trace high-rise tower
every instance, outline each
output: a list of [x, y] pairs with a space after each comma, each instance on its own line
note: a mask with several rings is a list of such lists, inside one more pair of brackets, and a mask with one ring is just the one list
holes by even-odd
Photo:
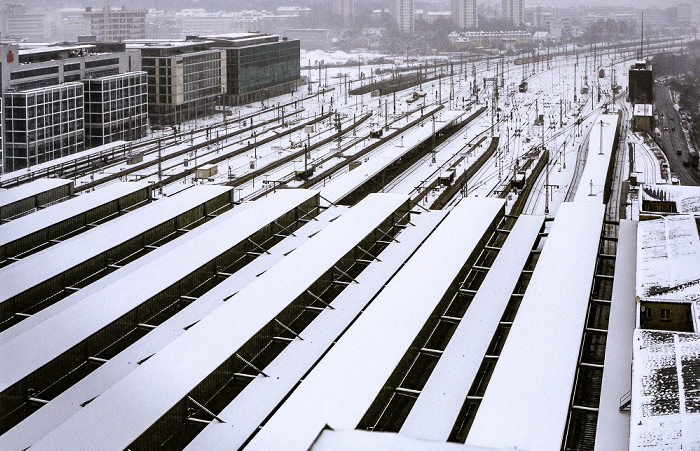
[[478, 17], [476, 0], [451, 0], [451, 13], [452, 19], [455, 25], [460, 28], [478, 28]]

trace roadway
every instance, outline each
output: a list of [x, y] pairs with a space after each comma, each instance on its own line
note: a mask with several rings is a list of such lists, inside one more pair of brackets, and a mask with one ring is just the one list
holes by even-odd
[[[674, 173], [679, 180], [681, 185], [700, 185], [700, 175], [697, 169], [690, 166], [685, 166], [683, 161], [688, 161], [688, 147], [685, 136], [682, 129], [680, 115], [674, 106], [668, 86], [657, 81], [654, 86], [655, 96], [655, 110], [658, 117], [658, 127], [661, 133], [657, 141], [667, 157], [671, 171]], [[680, 149], [683, 155], [677, 155], [676, 149]]]

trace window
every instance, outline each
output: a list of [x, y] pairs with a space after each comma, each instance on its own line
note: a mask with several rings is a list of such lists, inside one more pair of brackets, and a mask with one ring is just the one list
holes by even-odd
[[660, 312], [660, 317], [661, 321], [670, 321], [671, 319], [671, 313], [670, 309], [661, 309]]
[[652, 310], [650, 307], [646, 306], [643, 305], [641, 309], [641, 315], [642, 319], [652, 320]]

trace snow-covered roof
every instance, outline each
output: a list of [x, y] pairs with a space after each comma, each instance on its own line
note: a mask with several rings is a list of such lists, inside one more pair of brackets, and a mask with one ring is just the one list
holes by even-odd
[[[616, 114], [601, 114], [595, 121], [590, 133], [588, 150], [584, 170], [581, 176], [579, 185], [574, 198], [574, 202], [597, 203], [602, 204], [604, 201], [604, 192], [613, 152], [613, 145], [619, 116]], [[602, 124], [602, 149], [601, 146], [601, 122]]]
[[402, 230], [397, 241], [385, 248], [367, 268], [355, 278], [360, 284], [351, 284], [331, 302], [335, 310], [325, 309], [302, 332], [303, 340], [296, 340], [289, 344], [264, 370], [269, 377], [257, 378], [250, 382], [218, 415], [225, 423], [212, 422], [186, 447], [186, 451], [227, 448], [238, 449], [250, 438], [269, 415], [294, 389], [297, 384], [341, 335], [344, 331], [371, 301], [386, 283], [447, 215], [447, 211], [435, 210], [411, 217], [411, 222], [416, 225]]
[[428, 441], [388, 432], [373, 432], [349, 429], [335, 430], [327, 427], [322, 430], [308, 451], [346, 451], [369, 450], [424, 451], [518, 451], [514, 448], [502, 448], [498, 449], [472, 446], [455, 443], [448, 443], [444, 441]]
[[631, 390], [632, 385], [630, 368], [632, 360], [633, 335], [636, 323], [635, 278], [637, 239], [637, 221], [621, 220], [618, 235], [618, 243], [616, 255], [614, 279], [606, 343], [604, 364], [594, 449], [599, 450], [623, 450], [629, 448], [629, 436], [630, 420], [628, 412], [620, 410], [620, 399]]
[[440, 225], [343, 335], [250, 442], [251, 449], [277, 449], [282, 442], [287, 450], [307, 450], [325, 423], [339, 428], [355, 428], [410, 346], [489, 228], [494, 225], [504, 208], [503, 200], [488, 198], [465, 198], [451, 211]]
[[652, 105], [650, 104], [636, 104], [635, 103], [634, 108], [633, 116], [637, 117], [640, 116], [650, 117], [653, 116], [652, 109]]
[[653, 202], [663, 201], [674, 202], [676, 205], [676, 212], [683, 214], [700, 214], [700, 187], [694, 186], [664, 185], [645, 185], [641, 191], [641, 200]]
[[[60, 444], [69, 444], [74, 450], [121, 449], [126, 447], [236, 352], [252, 337], [304, 292], [345, 255], [385, 220], [407, 203], [408, 196], [385, 194], [375, 194], [369, 196], [263, 274], [228, 301], [141, 365], [32, 447], [36, 450], [55, 449]], [[236, 216], [245, 225], [241, 217], [259, 225], [259, 217], [271, 214], [273, 209], [265, 201], [269, 199], [260, 200], [260, 208], [252, 207]], [[205, 236], [211, 245], [222, 246], [209, 238], [218, 234], [212, 233]], [[227, 225], [228, 234], [233, 234], [238, 228]], [[284, 190], [277, 193], [296, 192], [300, 190]]]
[[453, 335], [426, 384], [423, 388], [399, 433], [429, 440], [447, 441], [465, 399], [494, 335], [544, 221], [544, 216], [519, 216], [519, 218], [477, 292], [462, 320]]
[[560, 450], [577, 366], [578, 357], [597, 257], [605, 209], [603, 204], [562, 203], [536, 266], [467, 438], [466, 444], [497, 447], [516, 446], [520, 449], [541, 451]]
[[640, 222], [638, 228], [638, 253], [636, 283], [636, 292], [639, 297], [646, 300], [691, 301], [700, 299], [700, 240], [697, 223], [693, 215], [671, 215], [659, 219]]
[[38, 252], [0, 270], [0, 303], [65, 272], [81, 263], [99, 255], [141, 234], [221, 195], [232, 189], [228, 187], [199, 185], [187, 190], [175, 196], [157, 201], [152, 203], [42, 251]]
[[227, 212], [212, 220], [219, 225], [206, 234], [189, 237], [187, 233], [180, 238], [182, 244], [173, 251], [165, 254], [134, 272], [129, 271], [128, 265], [123, 268], [125, 276], [112, 284], [40, 323], [33, 328], [0, 345], [0, 359], [7, 364], [7, 370], [0, 373], [0, 392], [25, 377], [118, 319], [143, 303], [251, 236], [284, 214], [316, 195], [315, 191], [303, 190], [281, 190], [275, 195], [261, 200], [241, 213]]
[[43, 178], [2, 191], [0, 191], [0, 207], [6, 206], [11, 204], [37, 195], [57, 188], [66, 185], [72, 185], [74, 181], [65, 179], [53, 178]]
[[630, 430], [630, 450], [695, 450], [700, 449], [700, 391], [697, 384], [700, 379], [700, 334], [658, 331], [636, 329], [634, 337], [633, 379]]
[[148, 187], [148, 182], [131, 182], [129, 183], [114, 183], [93, 192], [87, 193], [39, 211], [33, 214], [16, 219], [0, 226], [0, 246], [27, 236], [53, 225], [82, 214], [93, 209]]
[[[119, 380], [139, 366], [140, 362], [159, 351], [185, 332], [189, 326], [205, 317], [228, 300], [231, 296], [256, 279], [261, 274], [278, 262], [349, 208], [350, 207], [330, 207], [316, 216], [317, 220], [308, 222], [274, 246], [269, 249], [269, 254], [263, 254], [225, 279], [220, 283], [165, 321], [153, 330], [53, 399], [36, 412], [6, 433], [0, 436], [0, 449], [25, 449], [32, 445], [80, 410], [84, 403], [100, 395]], [[178, 240], [174, 240], [129, 265], [132, 270], [138, 270], [138, 264], [146, 265], [149, 259], [157, 258], [179, 246]], [[218, 225], [213, 221], [209, 221], [192, 231], [187, 235], [205, 234]], [[241, 212], [256, 202], [248, 202], [235, 207], [230, 213]], [[93, 285], [99, 285], [117, 273], [112, 273]], [[13, 327], [10, 331], [32, 319], [30, 318]], [[239, 430], [239, 422], [235, 431]], [[266, 410], [264, 416], [270, 411]]]

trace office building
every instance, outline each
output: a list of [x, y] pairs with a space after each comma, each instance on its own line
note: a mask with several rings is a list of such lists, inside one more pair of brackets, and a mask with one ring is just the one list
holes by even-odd
[[524, 0], [502, 0], [502, 18], [509, 23], [517, 27], [523, 25], [524, 21]]
[[83, 84], [78, 82], [70, 82], [57, 85], [26, 90], [18, 92], [5, 92], [4, 99], [5, 171], [9, 172], [27, 168], [31, 166], [78, 152], [84, 149], [83, 92]]
[[213, 48], [214, 41], [203, 40], [199, 41], [138, 42], [128, 43], [129, 48], [141, 50], [143, 70], [148, 73], [148, 114], [151, 124], [171, 125], [211, 114], [222, 95], [226, 93], [226, 51]]
[[84, 97], [82, 80], [112, 76], [141, 69], [138, 51], [126, 50], [124, 44], [87, 44], [26, 47], [15, 44], [0, 45], [0, 54], [4, 63], [0, 66], [0, 84], [3, 100], [2, 116], [3, 138], [2, 172], [11, 172], [83, 150], [85, 143]]
[[414, 29], [414, 0], [394, 0], [394, 8], [393, 13], [399, 30], [405, 33], [413, 33]]
[[240, 105], [280, 95], [294, 91], [300, 85], [300, 40], [281, 38], [276, 35], [264, 35], [256, 33], [232, 33], [223, 35], [207, 36], [203, 38], [214, 42], [209, 46], [224, 49], [226, 53], [226, 66], [224, 103], [228, 105]]
[[460, 28], [478, 28], [478, 17], [476, 0], [451, 0], [451, 15], [454, 25]]
[[147, 85], [147, 72], [138, 71], [84, 80], [85, 116], [85, 139], [87, 147], [95, 147], [119, 140], [133, 140], [138, 139], [146, 135], [148, 120]]
[[111, 9], [106, 5], [102, 10], [94, 10], [90, 7], [87, 7], [84, 13], [84, 17], [89, 21], [90, 25], [91, 35], [95, 36], [99, 42], [120, 42], [129, 39], [146, 39], [146, 18], [147, 10], [130, 10], [123, 7], [120, 9]]

